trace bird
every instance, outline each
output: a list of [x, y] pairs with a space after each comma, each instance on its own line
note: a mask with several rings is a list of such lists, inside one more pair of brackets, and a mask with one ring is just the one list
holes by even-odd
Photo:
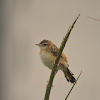
[[[40, 52], [39, 53], [42, 63], [51, 70], [52, 70], [53, 66], [54, 66], [57, 55], [59, 49], [54, 43], [49, 40], [43, 39], [45, 40], [43, 40], [38, 44], [34, 44], [40, 47]], [[68, 82], [73, 83], [76, 81], [75, 77], [73, 76], [74, 74], [69, 70], [69, 66], [67, 58], [63, 52], [62, 53], [60, 59], [57, 65], [56, 73], [59, 71], [57, 70], [61, 70], [64, 74], [65, 77]]]

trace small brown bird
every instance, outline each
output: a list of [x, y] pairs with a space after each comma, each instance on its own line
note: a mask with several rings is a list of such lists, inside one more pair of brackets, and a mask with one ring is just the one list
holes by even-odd
[[[53, 65], [55, 62], [58, 50], [57, 46], [52, 43], [51, 41], [43, 39], [45, 40], [41, 41], [39, 44], [35, 44], [40, 47], [40, 56], [42, 63], [50, 69], [52, 70], [53, 66]], [[68, 82], [74, 83], [76, 79], [75, 79], [73, 75], [75, 75], [68, 69], [69, 65], [67, 59], [67, 58], [64, 54], [63, 52], [58, 63], [57, 68], [57, 70], [56, 73], [58, 70], [62, 70]]]

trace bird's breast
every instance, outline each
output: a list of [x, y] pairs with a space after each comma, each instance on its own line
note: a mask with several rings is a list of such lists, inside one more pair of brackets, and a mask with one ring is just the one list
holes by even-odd
[[53, 63], [52, 65], [53, 61], [54, 63], [55, 57], [49, 52], [42, 51], [41, 53], [40, 51], [40, 56], [42, 63], [50, 69], [54, 68], [53, 67]]

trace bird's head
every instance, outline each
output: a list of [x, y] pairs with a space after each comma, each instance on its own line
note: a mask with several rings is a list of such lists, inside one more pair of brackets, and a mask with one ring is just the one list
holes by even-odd
[[44, 40], [46, 39], [42, 40], [39, 44], [34, 44], [38, 46], [39, 46], [41, 50], [45, 49], [50, 46], [52, 42], [48, 40]]

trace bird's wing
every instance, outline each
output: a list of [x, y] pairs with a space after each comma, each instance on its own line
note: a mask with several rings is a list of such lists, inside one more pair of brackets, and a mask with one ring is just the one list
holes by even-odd
[[[52, 56], [57, 56], [58, 50], [59, 50], [57, 46], [53, 45], [55, 46], [51, 46], [49, 49], [49, 51], [54, 55]], [[63, 51], [61, 56], [60, 60], [61, 59], [67, 62], [67, 58], [64, 54]]]

